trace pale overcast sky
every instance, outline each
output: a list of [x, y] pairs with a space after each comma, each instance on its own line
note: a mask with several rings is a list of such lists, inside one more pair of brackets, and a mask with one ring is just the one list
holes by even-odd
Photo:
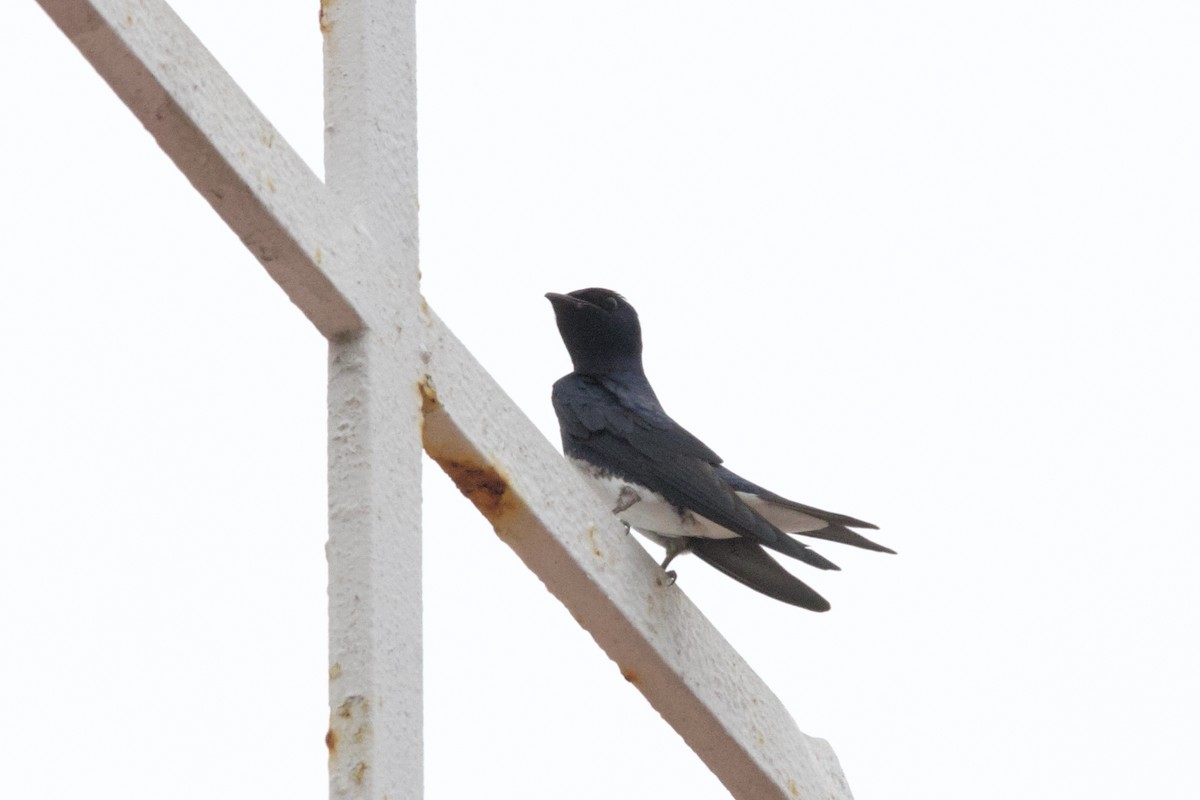
[[[748, 477], [801, 501], [872, 520], [897, 557], [818, 546], [844, 570], [833, 575], [793, 566], [834, 604], [824, 616], [771, 602], [690, 559], [678, 562], [679, 584], [779, 695], [804, 732], [830, 739], [858, 800], [1197, 797], [1200, 533], [1193, 518], [1200, 479], [1200, 109], [1200, 6], [1188, 2], [1094, 3], [492, 2], [423, 0], [418, 9], [422, 269], [427, 300], [551, 440], [558, 441], [548, 388], [570, 366], [542, 293], [602, 285], [624, 293], [642, 314], [648, 372], [668, 410]], [[32, 0], [8, 3], [0, 68], [8, 77], [0, 165], [5, 190], [0, 467], [0, 675], [8, 723], [0, 728], [4, 797], [325, 797], [325, 343]], [[433, 465], [425, 483], [426, 786], [429, 798], [727, 798], [726, 791]], [[178, 0], [174, 6], [316, 172], [322, 172], [321, 44], [315, 0]]]

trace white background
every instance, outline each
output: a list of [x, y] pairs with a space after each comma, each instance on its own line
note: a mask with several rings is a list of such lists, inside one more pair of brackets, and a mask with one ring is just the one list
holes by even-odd
[[[543, 293], [599, 285], [621, 290], [642, 313], [648, 372], [667, 408], [743, 474], [799, 500], [875, 521], [897, 557], [818, 546], [845, 570], [833, 575], [795, 566], [835, 607], [823, 616], [770, 602], [691, 559], [679, 563], [680, 584], [776, 691], [806, 732], [831, 739], [858, 799], [1197, 797], [1200, 539], [1196, 525], [1200, 230], [1200, 7], [1186, 2], [833, 3], [422, 1], [419, 8], [422, 266], [426, 298], [550, 439], [558, 441], [548, 388], [569, 366]], [[323, 797], [325, 793], [325, 344], [33, 1], [9, 2], [0, 49], [6, 114], [0, 133], [4, 218], [0, 273], [0, 690], [0, 793], [7, 797]], [[728, 794], [432, 465], [425, 486], [427, 797], [720, 799]], [[322, 145], [320, 39], [316, 0], [176, 0], [178, 11], [319, 174]]]

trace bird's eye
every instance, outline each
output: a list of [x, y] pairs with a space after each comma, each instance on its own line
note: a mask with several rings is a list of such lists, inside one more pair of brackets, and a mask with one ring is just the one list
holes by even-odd
[[604, 304], [608, 311], [613, 312], [617, 310], [619, 305], [617, 300], [613, 297], [609, 297], [605, 299]]

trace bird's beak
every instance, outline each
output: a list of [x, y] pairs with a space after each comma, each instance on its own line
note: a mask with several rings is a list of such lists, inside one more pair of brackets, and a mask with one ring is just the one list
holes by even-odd
[[551, 303], [556, 311], [567, 308], [577, 308], [585, 304], [578, 299], [568, 295], [551, 292], [547, 292], [545, 296]]
[[545, 296], [551, 303], [556, 310], [567, 308], [577, 309], [593, 305], [586, 301], [570, 295], [551, 292], [547, 292]]

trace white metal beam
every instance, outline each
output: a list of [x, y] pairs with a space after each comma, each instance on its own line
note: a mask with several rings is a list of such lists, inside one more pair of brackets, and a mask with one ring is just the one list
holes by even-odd
[[321, 3], [326, 46], [328, 188], [319, 181], [162, 0], [38, 0], [306, 315], [330, 340], [330, 777], [333, 796], [412, 798], [421, 797], [420, 485], [418, 429], [424, 396], [424, 445], [509, 544], [594, 637], [638, 689], [739, 798], [849, 800], [850, 792], [830, 745], [802, 734], [776, 697], [677, 588], [659, 585], [662, 573], [436, 316], [418, 306], [413, 18], [411, 0], [340, 0]]
[[417, 354], [420, 342], [417, 219], [417, 163], [415, 81], [415, 16], [412, 0], [342, 0], [320, 4], [325, 56], [325, 168], [329, 198], [355, 226], [351, 238], [354, 278], [343, 289], [367, 325], [355, 338], [331, 340], [329, 398], [330, 472], [330, 789], [331, 797], [418, 800], [423, 794], [421, 483], [421, 403]]
[[829, 742], [802, 734], [780, 701], [677, 586], [663, 585], [664, 572], [628, 534], [592, 492], [431, 310], [427, 312], [424, 445], [427, 453], [438, 462], [508, 544], [614, 660], [627, 681], [633, 684], [701, 757], [735, 797], [750, 800], [851, 800], [851, 791]]
[[164, 150], [330, 342], [329, 426], [330, 482], [330, 729], [327, 737], [332, 797], [422, 797], [422, 686], [419, 391], [416, 355], [420, 326], [417, 321], [415, 108], [412, 87], [412, 3], [362, 2], [323, 6], [329, 92], [327, 158], [328, 185], [321, 182], [168, 6], [160, 0], [39, 0], [45, 9], [155, 137]]
[[161, 0], [37, 0], [44, 9], [154, 137], [165, 152], [326, 338], [359, 330], [363, 326], [357, 312], [335, 288], [337, 238], [346, 228], [332, 204], [325, 202], [325, 187], [166, 3]]

